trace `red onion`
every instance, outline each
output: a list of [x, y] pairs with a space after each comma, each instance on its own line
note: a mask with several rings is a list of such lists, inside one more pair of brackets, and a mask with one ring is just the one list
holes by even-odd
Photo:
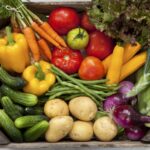
[[134, 140], [134, 141], [142, 139], [146, 133], [146, 128], [143, 126], [133, 126], [135, 127], [127, 128], [125, 130], [125, 134], [129, 140]]
[[126, 104], [127, 103], [127, 99], [123, 98], [122, 94], [116, 94], [112, 95], [106, 98], [106, 99], [103, 104], [103, 107], [105, 111], [109, 111], [120, 105]]
[[119, 125], [124, 128], [129, 128], [135, 126], [138, 122], [138, 124], [149, 123], [150, 123], [150, 116], [143, 116], [141, 115], [132, 108], [131, 106], [127, 105], [121, 105], [117, 107], [116, 107], [114, 111], [113, 112], [113, 118], [115, 122]]
[[119, 86], [120, 84], [119, 93], [120, 93], [124, 95], [125, 95], [130, 91], [131, 91], [134, 86], [134, 84], [132, 82], [128, 81], [124, 81], [120, 82]]

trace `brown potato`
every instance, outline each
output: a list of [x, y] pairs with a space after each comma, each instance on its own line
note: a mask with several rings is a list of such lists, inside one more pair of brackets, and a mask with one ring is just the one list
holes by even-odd
[[49, 123], [49, 127], [45, 135], [46, 141], [51, 142], [57, 142], [65, 137], [71, 130], [73, 125], [73, 121], [72, 117], [68, 116], [58, 116], [56, 117], [51, 119]]
[[96, 105], [91, 98], [83, 96], [79, 97], [77, 97], [73, 99], [69, 102], [69, 108], [72, 115], [78, 119], [84, 121], [90, 121], [94, 119], [97, 111], [97, 107]]
[[69, 115], [69, 110], [68, 106], [66, 102], [60, 99], [52, 99], [54, 100], [50, 100], [46, 102], [44, 108], [44, 112], [46, 115], [47, 116], [50, 118], [52, 118], [58, 116], [65, 116]]
[[75, 141], [88, 141], [92, 139], [93, 135], [93, 124], [91, 122], [79, 121], [75, 121], [73, 125], [72, 129], [69, 134], [70, 138]]

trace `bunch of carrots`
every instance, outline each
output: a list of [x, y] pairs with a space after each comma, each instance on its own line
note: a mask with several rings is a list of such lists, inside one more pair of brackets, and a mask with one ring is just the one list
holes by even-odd
[[23, 4], [21, 0], [10, 0], [12, 4], [13, 7], [17, 9], [19, 8], [19, 12], [12, 15], [12, 20], [14, 27], [14, 28], [18, 29], [18, 26], [24, 34], [26, 38], [32, 54], [34, 61], [39, 61], [41, 56], [41, 53], [43, 53], [46, 58], [50, 60], [51, 60], [52, 57], [51, 54], [50, 46], [49, 48], [47, 41], [48, 42], [53, 45], [60, 49], [66, 48], [67, 46], [65, 42], [62, 37], [59, 36], [52, 28], [48, 23], [49, 22], [44, 22], [36, 15], [32, 12]]

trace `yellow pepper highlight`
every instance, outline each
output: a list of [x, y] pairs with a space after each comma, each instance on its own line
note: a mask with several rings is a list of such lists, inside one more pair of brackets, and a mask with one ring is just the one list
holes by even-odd
[[6, 29], [7, 37], [1, 38], [0, 41], [0, 63], [6, 70], [19, 73], [22, 73], [26, 67], [30, 63], [29, 50], [27, 42], [24, 35], [19, 33], [11, 33], [11, 29], [10, 27], [6, 27]]
[[24, 71], [22, 75], [25, 80], [27, 81], [27, 85], [23, 88], [24, 92], [31, 93], [36, 95], [39, 96], [43, 94], [48, 91], [50, 87], [54, 84], [56, 80], [56, 76], [50, 71], [51, 65], [51, 64], [45, 61], [42, 60], [37, 63], [37, 62], [34, 64], [27, 67]]

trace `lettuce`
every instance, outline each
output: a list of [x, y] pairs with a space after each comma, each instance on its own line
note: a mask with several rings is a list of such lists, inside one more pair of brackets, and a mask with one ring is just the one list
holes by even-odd
[[93, 2], [92, 6], [88, 8], [88, 14], [90, 18], [91, 21], [95, 24], [96, 28], [102, 31], [106, 32], [106, 34], [122, 42], [129, 42], [133, 43], [136, 41], [140, 42], [141, 44], [147, 46], [145, 47], [150, 46], [150, 1], [148, 0], [93, 0]]

